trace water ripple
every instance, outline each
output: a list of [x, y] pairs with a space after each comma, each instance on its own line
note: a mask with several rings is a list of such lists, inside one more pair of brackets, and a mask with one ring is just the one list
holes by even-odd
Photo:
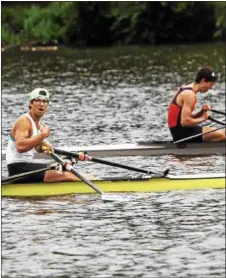
[[[195, 191], [181, 191], [131, 194], [125, 195], [127, 202], [104, 203], [97, 195], [76, 195], [35, 200], [3, 198], [2, 203], [2, 277], [42, 277], [135, 277], [154, 278], [183, 277], [225, 277], [225, 190], [197, 190]], [[190, 82], [194, 77], [194, 73], [200, 65], [211, 64], [219, 74], [219, 80], [211, 94], [200, 97], [199, 109], [203, 103], [208, 102], [220, 109], [224, 110], [225, 88], [225, 49], [223, 44], [210, 45], [149, 47], [137, 47], [84, 50], [63, 49], [56, 53], [2, 53], [2, 148], [6, 147], [10, 126], [19, 115], [27, 111], [28, 105], [27, 93], [35, 87], [47, 86], [51, 93], [51, 101], [44, 121], [52, 127], [50, 141], [57, 146], [91, 145], [96, 144], [117, 144], [135, 142], [141, 140], [171, 140], [166, 123], [166, 111], [173, 93], [180, 84]], [[225, 158], [219, 154], [206, 157], [179, 157], [170, 155], [159, 157], [113, 157], [108, 160], [157, 171], [163, 166], [171, 169], [171, 173], [188, 173], [221, 172], [225, 169]], [[85, 161], [75, 166], [78, 170], [101, 176], [119, 176], [131, 174], [127, 171]], [[2, 175], [7, 176], [6, 165], [2, 162]]]

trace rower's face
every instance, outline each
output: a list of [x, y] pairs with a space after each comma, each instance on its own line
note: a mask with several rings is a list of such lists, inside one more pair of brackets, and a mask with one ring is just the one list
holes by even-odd
[[200, 90], [200, 92], [204, 93], [208, 92], [208, 90], [212, 89], [212, 88], [214, 84], [214, 82], [207, 82], [204, 80], [203, 80], [200, 85], [201, 85]]
[[32, 112], [34, 112], [37, 116], [42, 117], [45, 113], [47, 109], [48, 103], [48, 101], [46, 99], [39, 98], [35, 99], [31, 104], [30, 102]]

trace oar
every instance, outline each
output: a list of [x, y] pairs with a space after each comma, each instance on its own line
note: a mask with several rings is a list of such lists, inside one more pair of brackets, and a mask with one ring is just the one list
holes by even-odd
[[51, 166], [50, 164], [50, 166], [40, 169], [32, 171], [25, 172], [20, 174], [14, 175], [2, 180], [1, 181], [2, 184], [7, 184], [7, 183], [15, 181], [26, 177], [31, 176], [35, 174], [40, 173], [45, 171], [50, 170], [54, 168], [55, 170], [55, 166]]
[[225, 123], [221, 121], [215, 119], [210, 116], [209, 115], [208, 119], [213, 122], [221, 125], [225, 126]]
[[[159, 173], [143, 169], [135, 167], [122, 164], [105, 160], [104, 159], [96, 158], [86, 155], [85, 160], [107, 165], [115, 167], [122, 168], [128, 170], [139, 172], [151, 175], [151, 174], [155, 174], [157, 175], [161, 174], [162, 177], [164, 177], [169, 173], [170, 169], [167, 169], [163, 172]], [[68, 157], [73, 157], [81, 160], [79, 154], [80, 153], [71, 152], [55, 148], [54, 151], [59, 154], [64, 155], [65, 155]]]
[[102, 195], [103, 193], [100, 189], [96, 187], [93, 183], [76, 171], [72, 165], [67, 163], [60, 157], [55, 153], [53, 152], [49, 152], [49, 155], [56, 161], [66, 168], [67, 171], [71, 172], [81, 180], [92, 188], [98, 193]]
[[226, 116], [226, 113], [218, 110], [212, 109], [210, 110], [214, 113], [215, 113], [225, 116]]
[[66, 168], [66, 170], [72, 173], [89, 186], [101, 195], [101, 199], [104, 201], [123, 201], [123, 199], [119, 196], [115, 195], [107, 194], [102, 191], [95, 185], [89, 180], [76, 171], [72, 165], [67, 163], [60, 157], [55, 153], [53, 152], [49, 152], [49, 155], [56, 161]]
[[200, 136], [208, 134], [212, 132], [214, 132], [218, 130], [226, 128], [225, 124], [223, 127], [220, 127], [213, 130], [202, 133], [197, 134], [189, 137], [178, 140], [173, 142], [175, 144], [181, 143], [189, 140], [192, 139], [196, 138]]

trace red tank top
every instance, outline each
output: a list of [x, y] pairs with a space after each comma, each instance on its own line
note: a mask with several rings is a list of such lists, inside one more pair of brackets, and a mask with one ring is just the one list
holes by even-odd
[[[178, 105], [176, 101], [179, 94], [185, 90], [191, 90], [192, 92], [192, 87], [181, 87], [175, 95], [173, 99], [170, 104], [168, 111], [168, 127], [170, 128], [177, 127], [181, 127], [181, 113], [182, 107]], [[194, 104], [195, 106], [195, 103]]]

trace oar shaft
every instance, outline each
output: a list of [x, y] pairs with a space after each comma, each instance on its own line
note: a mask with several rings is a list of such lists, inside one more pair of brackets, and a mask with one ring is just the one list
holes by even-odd
[[226, 113], [224, 112], [213, 109], [211, 109], [212, 112], [225, 116], [226, 116]]
[[[91, 161], [98, 163], [107, 165], [116, 167], [125, 169], [142, 173], [149, 174], [149, 175], [152, 174], [160, 175], [160, 173], [155, 172], [135, 167], [122, 164], [105, 160], [103, 159], [96, 158], [86, 155], [86, 160]], [[55, 152], [59, 154], [64, 155], [68, 157], [73, 157], [79, 159], [79, 154], [74, 152], [71, 152], [55, 148]], [[165, 171], [161, 173], [162, 176], [166, 176], [168, 174], [169, 170], [170, 169], [166, 169]]]
[[201, 133], [185, 138], [178, 140], [172, 143], [176, 144], [184, 142], [198, 137], [201, 136], [208, 134], [212, 132], [214, 132], [221, 129], [225, 128], [225, 125], [224, 127], [220, 127], [213, 130], [208, 131], [203, 133]]
[[2, 180], [1, 183], [4, 184], [14, 181], [30, 176], [34, 175], [35, 174], [40, 173], [45, 171], [50, 170], [54, 167], [51, 166], [46, 167], [41, 169], [39, 169], [32, 171], [26, 172], [16, 175], [14, 175]]
[[57, 153], [58, 154], [67, 156], [77, 158], [78, 160], [79, 156], [78, 153], [74, 152], [72, 152], [56, 148], [54, 148], [55, 155]]
[[102, 195], [103, 193], [102, 191], [89, 180], [85, 178], [85, 177], [81, 175], [74, 169], [72, 165], [70, 165], [71, 167], [71, 172], [77, 176], [80, 180], [82, 180], [97, 192]]
[[126, 165], [120, 164], [118, 163], [105, 160], [104, 160], [97, 158], [90, 157], [90, 160], [97, 163], [108, 165], [110, 166], [122, 168], [128, 170], [139, 172], [147, 174], [152, 174], [152, 172], [144, 169], [139, 168]]
[[81, 180], [83, 181], [97, 192], [102, 195], [104, 193], [101, 190], [90, 181], [86, 178], [80, 174], [74, 169], [72, 165], [68, 164], [60, 157], [56, 154], [52, 152], [48, 153], [50, 154], [52, 158], [53, 158], [63, 166], [65, 166], [67, 171], [71, 172]]
[[209, 115], [208, 119], [213, 122], [221, 125], [225, 126], [225, 123], [215, 119], [210, 116]]

